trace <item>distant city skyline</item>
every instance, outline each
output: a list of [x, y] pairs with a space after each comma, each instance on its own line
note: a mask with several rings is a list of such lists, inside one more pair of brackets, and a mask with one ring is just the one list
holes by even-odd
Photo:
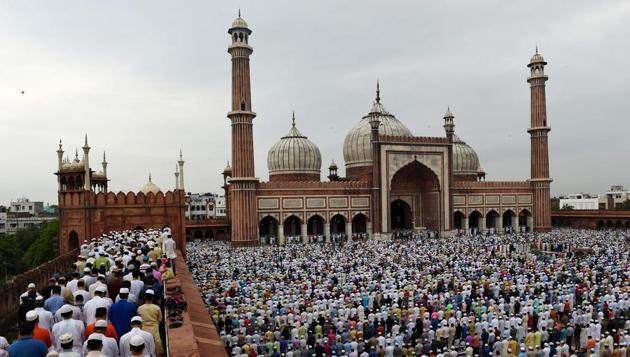
[[[344, 136], [370, 109], [377, 77], [381, 84], [381, 95], [384, 106], [419, 136], [443, 136], [442, 115], [449, 104], [455, 116], [456, 134], [475, 149], [489, 180], [519, 180], [529, 178], [529, 93], [527, 64], [537, 44], [548, 63], [547, 104], [550, 127], [549, 146], [553, 194], [602, 193], [614, 185], [630, 186], [630, 167], [619, 163], [618, 155], [624, 152], [630, 125], [623, 117], [629, 110], [630, 74], [625, 65], [630, 49], [625, 37], [630, 27], [624, 20], [630, 15], [630, 3], [619, 1], [600, 3], [577, 1], [568, 6], [540, 1], [507, 4], [497, 1], [433, 3], [408, 1], [384, 8], [379, 2], [343, 3], [328, 1], [313, 3], [245, 1], [239, 5], [252, 30], [252, 103], [258, 115], [254, 122], [254, 140], [257, 177], [267, 179], [266, 151], [290, 129], [291, 111], [295, 109], [298, 128], [321, 148], [323, 178], [329, 164], [334, 158], [344, 175], [342, 147]], [[0, 204], [6, 205], [20, 196], [56, 205], [56, 149], [60, 137], [70, 158], [88, 133], [92, 169], [99, 170], [103, 151], [107, 151], [110, 191], [138, 191], [152, 173], [153, 182], [166, 191], [174, 188], [173, 174], [181, 147], [186, 165], [186, 192], [221, 192], [221, 171], [230, 158], [229, 125], [230, 69], [227, 30], [238, 9], [232, 2], [189, 2], [186, 7], [161, 1], [95, 3], [74, 1], [65, 7], [43, 1], [31, 3], [7, 2], [0, 4], [0, 21], [5, 25], [0, 40], [0, 116], [0, 141], [5, 149], [0, 186]]]

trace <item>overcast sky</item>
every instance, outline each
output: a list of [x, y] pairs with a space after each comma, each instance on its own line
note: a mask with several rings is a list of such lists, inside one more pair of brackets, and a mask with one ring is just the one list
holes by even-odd
[[52, 203], [56, 202], [56, 151], [59, 138], [71, 157], [88, 133], [93, 169], [99, 169], [103, 151], [108, 152], [110, 190], [137, 191], [152, 173], [153, 181], [164, 190], [173, 189], [175, 164], [180, 147], [184, 152], [186, 189], [195, 192], [219, 191], [222, 180], [220, 174], [230, 156], [230, 124], [226, 116], [230, 103], [230, 57], [226, 51], [231, 39], [226, 32], [240, 7], [253, 32], [249, 42], [255, 50], [251, 58], [253, 110], [259, 114], [254, 121], [256, 172], [261, 179], [267, 179], [266, 154], [271, 145], [289, 130], [291, 111], [295, 109], [298, 128], [321, 148], [323, 177], [332, 158], [343, 164], [342, 146], [345, 135], [370, 108], [377, 78], [381, 80], [381, 95], [384, 106], [419, 136], [443, 136], [442, 117], [448, 104], [455, 115], [456, 133], [476, 150], [489, 180], [521, 180], [529, 177], [529, 91], [526, 66], [537, 44], [548, 63], [547, 93], [550, 153], [553, 193], [602, 192], [614, 184], [630, 185], [630, 167], [628, 163], [630, 95], [630, 21], [630, 1], [466, 1], [221, 1], [0, 1], [0, 5], [0, 141], [3, 149], [0, 177], [0, 205], [21, 196]]

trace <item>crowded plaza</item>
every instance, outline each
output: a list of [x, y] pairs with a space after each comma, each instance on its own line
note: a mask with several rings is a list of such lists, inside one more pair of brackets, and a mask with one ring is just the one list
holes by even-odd
[[630, 336], [629, 257], [630, 231], [595, 231], [566, 229], [543, 233], [519, 233], [480, 236], [396, 235], [404, 238], [383, 240], [367, 239], [325, 243], [312, 243], [233, 248], [226, 242], [196, 240], [188, 243], [188, 265], [208, 306], [228, 354], [232, 356], [370, 356], [450, 356], [554, 357], [583, 356], [626, 357]]
[[0, 337], [0, 356], [19, 357], [85, 357], [113, 357], [144, 356], [157, 357], [165, 355], [163, 303], [163, 294], [166, 282], [175, 276], [176, 245], [169, 228], [161, 230], [142, 230], [111, 232], [87, 241], [80, 247], [77, 259], [68, 271], [51, 276], [46, 286], [37, 286], [32, 282], [21, 296], [17, 319], [18, 323], [17, 338], [10, 344], [6, 337]]

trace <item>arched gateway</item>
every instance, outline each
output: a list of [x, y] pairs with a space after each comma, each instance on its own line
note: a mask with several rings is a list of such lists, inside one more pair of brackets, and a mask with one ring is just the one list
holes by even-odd
[[414, 160], [397, 171], [392, 178], [390, 192], [390, 223], [391, 230], [402, 229], [415, 229], [424, 228], [439, 231], [441, 228], [440, 188], [438, 179], [435, 173], [430, 169], [418, 161]]

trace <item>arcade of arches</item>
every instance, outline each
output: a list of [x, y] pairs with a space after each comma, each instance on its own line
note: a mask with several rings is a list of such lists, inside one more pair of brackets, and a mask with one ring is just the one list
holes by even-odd
[[458, 231], [483, 233], [486, 232], [493, 232], [502, 233], [506, 231], [513, 231], [528, 232], [532, 231], [533, 222], [531, 212], [526, 209], [520, 210], [518, 216], [510, 209], [505, 210], [501, 215], [496, 210], [490, 209], [483, 214], [478, 210], [474, 210], [467, 216], [462, 212], [458, 210], [453, 213], [453, 228]]
[[268, 215], [261, 219], [259, 223], [259, 238], [261, 242], [266, 243], [276, 242], [277, 243], [284, 243], [290, 239], [305, 242], [310, 241], [312, 237], [324, 237], [324, 241], [329, 241], [333, 235], [358, 236], [366, 236], [369, 229], [369, 219], [364, 213], [357, 213], [350, 221], [343, 214], [334, 214], [328, 222], [321, 216], [317, 214], [310, 216], [305, 223], [301, 218], [295, 215], [291, 215], [284, 219], [281, 225], [275, 217]]
[[392, 179], [390, 191], [390, 230], [425, 228], [431, 230], [439, 231], [441, 226], [440, 213], [441, 212], [440, 201], [441, 194], [438, 179], [434, 172], [426, 166], [417, 161], [413, 161], [402, 168], [395, 173]]

